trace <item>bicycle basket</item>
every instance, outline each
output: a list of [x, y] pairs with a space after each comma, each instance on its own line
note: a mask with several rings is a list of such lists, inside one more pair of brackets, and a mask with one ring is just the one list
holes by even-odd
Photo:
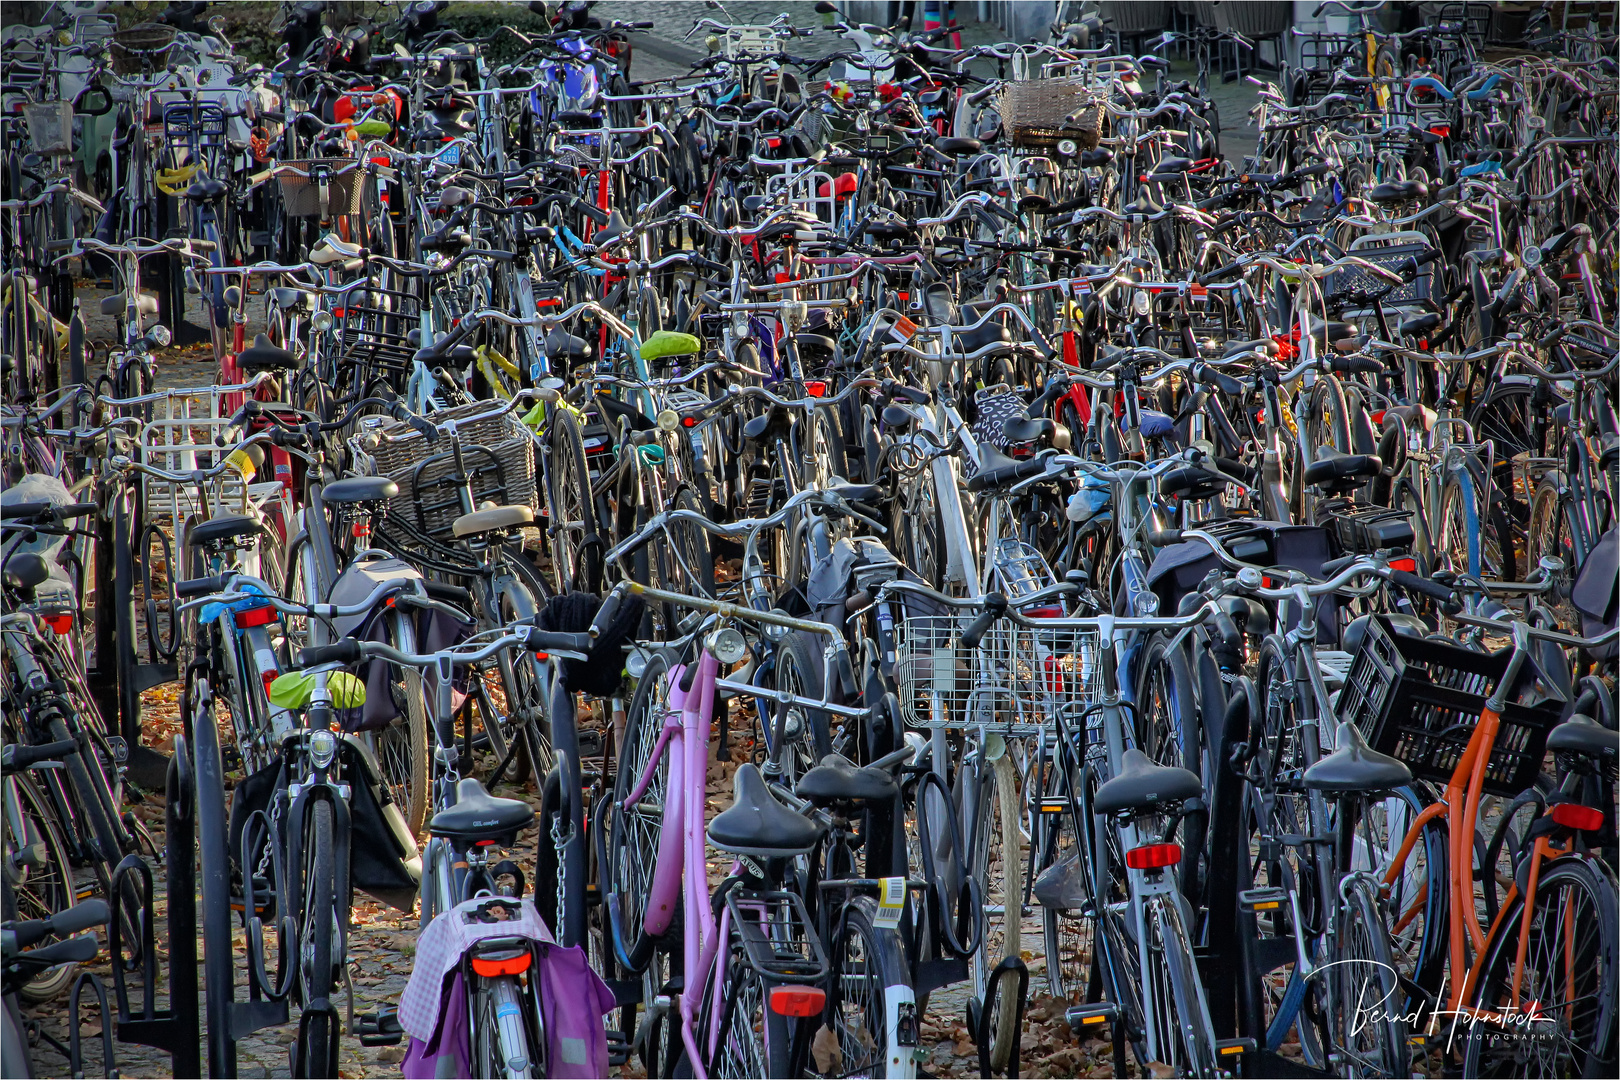
[[920, 728], [985, 726], [1005, 736], [1031, 736], [1063, 719], [1067, 724], [1077, 725], [1098, 694], [1096, 632], [1068, 628], [1028, 629], [1004, 620], [987, 633], [976, 650], [961, 644], [961, 632], [972, 620], [972, 615], [908, 615], [897, 627], [896, 675], [903, 718], [909, 725]]
[[[389, 477], [399, 485], [400, 494], [389, 502], [389, 515], [408, 521], [432, 538], [450, 537], [454, 520], [464, 512], [459, 498], [460, 480], [447, 436], [430, 443], [421, 433], [397, 421], [384, 420], [351, 441], [358, 454], [370, 456], [375, 474]], [[456, 422], [475, 507], [491, 501], [497, 505], [525, 505], [540, 513], [535, 477], [533, 436], [513, 412], [463, 421], [490, 412], [491, 402], [476, 402], [431, 413], [430, 418], [443, 430], [447, 423]]]
[[1028, 147], [1052, 146], [1062, 138], [1074, 138], [1084, 150], [1094, 149], [1102, 131], [1102, 108], [1097, 94], [1086, 86], [1084, 78], [1047, 78], [1008, 81], [1003, 84], [997, 98], [997, 109], [1005, 129], [1014, 145]]
[[[1508, 653], [1492, 655], [1441, 642], [1395, 634], [1384, 617], [1375, 615], [1370, 622], [1364, 646], [1353, 661], [1337, 706], [1340, 719], [1357, 724], [1375, 749], [1407, 763], [1414, 777], [1443, 783], [1449, 781], [1477, 725], [1485, 700], [1507, 669]], [[1508, 704], [1504, 709], [1485, 775], [1483, 791], [1502, 797], [1513, 797], [1532, 786], [1540, 770], [1550, 729], [1560, 721], [1561, 708], [1555, 701], [1530, 705]]]
[[145, 24], [113, 33], [111, 40], [112, 67], [116, 74], [139, 74], [146, 68], [158, 69], [165, 65], [167, 56], [175, 41], [177, 31], [173, 27], [154, 24]]
[[[330, 159], [292, 160], [278, 163], [277, 179], [285, 213], [293, 217], [334, 217], [360, 212], [367, 174], [353, 158]], [[322, 166], [329, 169], [326, 206], [321, 205], [320, 185], [316, 177], [280, 171], [281, 166], [289, 166], [304, 174]]]
[[33, 150], [38, 154], [49, 155], [71, 152], [73, 146], [73, 107], [70, 101], [53, 101], [39, 104], [24, 104], [23, 109]]
[[[1348, 266], [1328, 276], [1324, 283], [1324, 292], [1330, 305], [1344, 303], [1348, 294], [1360, 292], [1381, 292], [1391, 284], [1360, 266]], [[1386, 269], [1395, 270], [1409, 258], [1426, 254], [1432, 249], [1426, 244], [1393, 244], [1382, 246], [1368, 246], [1353, 250], [1349, 253]], [[1431, 263], [1421, 267], [1413, 280], [1392, 289], [1383, 299], [1385, 306], [1404, 306], [1425, 305], [1430, 298], [1434, 276]]]

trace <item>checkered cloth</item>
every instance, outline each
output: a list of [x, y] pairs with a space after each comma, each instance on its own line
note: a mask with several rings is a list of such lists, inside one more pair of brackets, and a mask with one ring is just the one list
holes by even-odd
[[480, 940], [495, 937], [518, 937], [549, 944], [555, 940], [529, 898], [514, 903], [520, 912], [516, 917], [486, 922], [479, 919], [477, 911], [489, 902], [489, 896], [464, 902], [436, 917], [419, 938], [413, 970], [398, 1007], [398, 1019], [405, 1033], [425, 1042], [430, 1041], [437, 1029], [446, 976], [456, 969], [467, 950]]

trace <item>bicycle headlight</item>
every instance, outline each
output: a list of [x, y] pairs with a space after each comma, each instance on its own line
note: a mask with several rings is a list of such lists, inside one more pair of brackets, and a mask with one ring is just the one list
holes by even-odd
[[329, 311], [321, 310], [312, 315], [310, 322], [313, 329], [317, 331], [324, 332], [331, 329], [335, 321], [333, 316]]
[[1057, 152], [1061, 155], [1067, 157], [1072, 157], [1077, 155], [1079, 151], [1078, 143], [1074, 140], [1065, 138], [1058, 141], [1056, 145]]
[[656, 414], [656, 424], [659, 429], [667, 433], [676, 431], [680, 426], [680, 418], [679, 413], [672, 409], [665, 409]]
[[318, 729], [310, 733], [308, 740], [308, 748], [312, 763], [318, 768], [327, 768], [335, 758], [338, 742], [336, 734], [329, 730]]
[[728, 665], [737, 663], [745, 657], [748, 651], [746, 641], [740, 632], [730, 627], [723, 627], [712, 632], [705, 643], [707, 650], [721, 662]]
[[169, 329], [161, 324], [156, 324], [145, 332], [144, 339], [148, 347], [162, 348], [168, 346], [172, 340], [172, 335]]

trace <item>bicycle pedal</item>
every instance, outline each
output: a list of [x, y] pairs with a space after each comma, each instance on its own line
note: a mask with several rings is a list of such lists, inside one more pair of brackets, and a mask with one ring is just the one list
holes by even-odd
[[578, 734], [578, 754], [580, 758], [599, 757], [603, 754], [603, 740], [600, 732], [592, 731], [583, 731]]
[[1256, 1040], [1249, 1038], [1233, 1038], [1235, 1039], [1217, 1040], [1216, 1045], [1217, 1058], [1223, 1059], [1237, 1056], [1247, 1053], [1251, 1053], [1257, 1050]]
[[373, 1047], [398, 1045], [402, 1041], [404, 1033], [398, 1019], [396, 1008], [388, 1007], [369, 1013], [358, 1014], [355, 1018], [355, 1032], [363, 1046]]
[[1239, 902], [1241, 910], [1247, 913], [1253, 913], [1282, 910], [1288, 903], [1287, 893], [1280, 887], [1260, 887], [1241, 891], [1239, 895]]
[[1114, 1025], [1119, 1017], [1117, 1006], [1110, 1002], [1099, 1002], [1071, 1007], [1065, 1011], [1065, 1018], [1075, 1032], [1088, 1031], [1095, 1031], [1104, 1025]]

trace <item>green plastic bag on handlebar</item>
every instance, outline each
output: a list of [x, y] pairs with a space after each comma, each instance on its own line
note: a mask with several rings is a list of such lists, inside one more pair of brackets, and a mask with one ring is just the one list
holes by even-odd
[[[304, 672], [288, 672], [279, 676], [271, 683], [269, 696], [271, 704], [279, 708], [292, 709], [303, 709], [309, 704], [316, 685], [316, 674]], [[364, 705], [366, 698], [365, 684], [351, 673], [338, 671], [328, 674], [327, 685], [334, 707], [340, 709], [358, 708]]]

